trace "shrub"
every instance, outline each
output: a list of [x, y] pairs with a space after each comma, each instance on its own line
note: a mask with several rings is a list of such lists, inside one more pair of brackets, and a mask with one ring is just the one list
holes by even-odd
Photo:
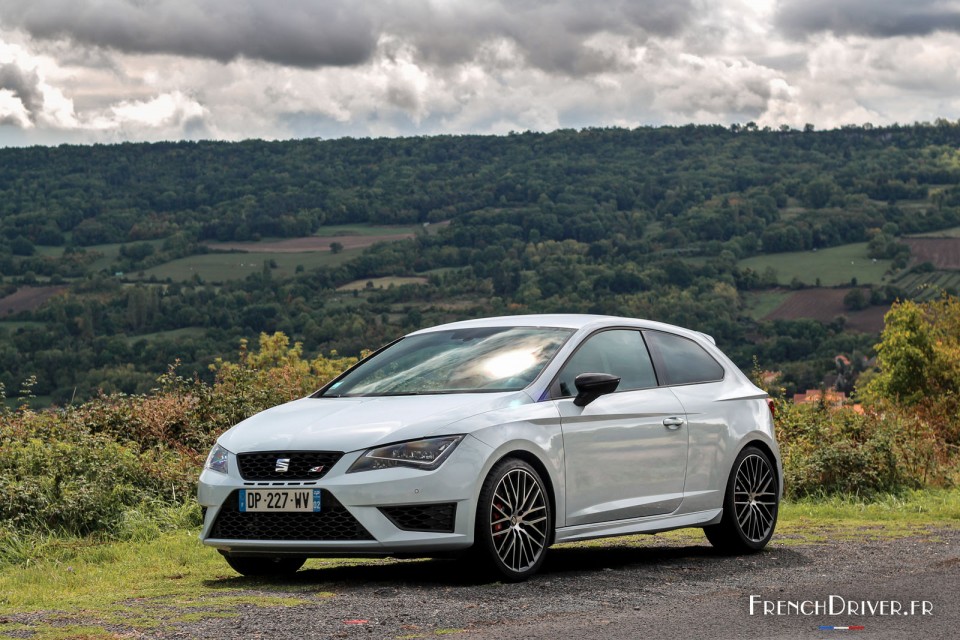
[[0, 449], [0, 519], [17, 530], [76, 534], [81, 535], [95, 532], [116, 533], [127, 509], [156, 504], [181, 502], [192, 494], [194, 467], [173, 452], [160, 449], [141, 450], [133, 443], [118, 442], [107, 435], [81, 430], [49, 429], [45, 422], [56, 417], [34, 416], [23, 419], [26, 424], [19, 425], [20, 438], [5, 438]]
[[938, 435], [935, 425], [914, 413], [903, 411], [891, 406], [875, 406], [865, 413], [859, 413], [850, 408], [830, 409], [822, 404], [797, 405], [780, 401], [777, 414], [777, 435], [783, 457], [785, 494], [789, 497], [843, 493], [869, 496], [881, 492], [888, 492], [936, 484], [950, 484], [949, 448]]
[[178, 376], [175, 365], [160, 378], [160, 388], [150, 396], [106, 395], [76, 407], [39, 412], [0, 410], [0, 546], [13, 554], [24, 534], [50, 533], [72, 535], [98, 534], [113, 537], [142, 539], [179, 523], [200, 521], [193, 499], [197, 480], [204, 458], [218, 435], [234, 424], [266, 408], [307, 394], [355, 362], [356, 358], [322, 357], [306, 361], [299, 344], [290, 345], [285, 335], [261, 335], [259, 351], [248, 352], [243, 342], [237, 363], [218, 360], [213, 366], [216, 376], [214, 384]]

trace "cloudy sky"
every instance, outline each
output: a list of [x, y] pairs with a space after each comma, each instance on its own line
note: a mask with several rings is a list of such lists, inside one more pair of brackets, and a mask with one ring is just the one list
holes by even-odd
[[353, 0], [0, 0], [0, 146], [157, 140], [376, 136], [552, 130], [565, 127], [754, 122], [760, 125], [829, 128], [847, 124], [885, 124], [960, 118], [960, 0]]

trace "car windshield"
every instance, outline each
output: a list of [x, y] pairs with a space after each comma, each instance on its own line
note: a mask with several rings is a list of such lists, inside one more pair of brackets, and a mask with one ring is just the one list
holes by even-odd
[[431, 332], [407, 337], [368, 359], [322, 392], [321, 397], [434, 394], [446, 393], [514, 391], [522, 389], [531, 383], [574, 331], [568, 329], [533, 327], [486, 327]]

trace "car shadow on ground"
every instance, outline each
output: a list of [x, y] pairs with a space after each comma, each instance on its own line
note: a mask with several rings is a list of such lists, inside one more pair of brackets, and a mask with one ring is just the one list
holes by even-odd
[[[746, 563], [751, 565], [751, 570], [761, 569], [765, 564], [781, 568], [806, 565], [811, 561], [797, 551], [783, 548], [771, 549], [752, 555], [734, 556], [719, 554], [711, 546], [608, 546], [563, 546], [551, 549], [540, 572], [527, 583], [615, 571], [660, 573], [667, 570], [678, 570], [693, 576], [713, 570], [736, 571]], [[266, 579], [227, 575], [205, 581], [205, 586], [212, 589], [261, 589], [268, 584], [284, 591], [321, 585], [344, 587], [388, 588], [403, 585], [453, 587], [477, 586], [498, 583], [497, 579], [474, 561], [463, 559], [345, 559], [334, 561], [324, 560], [311, 562], [291, 577]], [[317, 566], [317, 562], [330, 564]]]

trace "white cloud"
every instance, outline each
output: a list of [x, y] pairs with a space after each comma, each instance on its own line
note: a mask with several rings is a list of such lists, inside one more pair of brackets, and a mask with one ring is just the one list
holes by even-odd
[[[55, 1], [40, 3], [9, 0], [0, 23], [0, 145], [32, 142], [146, 140], [211, 137], [224, 139], [438, 134], [617, 125], [756, 122], [767, 126], [815, 124], [821, 128], [868, 121], [877, 124], [958, 117], [960, 108], [960, 35], [949, 30], [919, 28], [906, 12], [885, 7], [883, 15], [905, 21], [893, 35], [840, 28], [850, 17], [821, 27], [800, 3], [769, 0], [684, 0], [674, 3], [616, 0], [586, 4], [560, 0], [547, 4], [509, 4], [502, 0], [372, 0], [368, 3], [330, 4], [291, 0], [289, 16], [265, 0], [238, 0], [228, 5], [204, 0], [211, 13], [195, 20], [195, 2], [133, 3], [127, 0], [73, 1], [76, 17]], [[117, 8], [117, 16], [99, 25], [97, 6]], [[350, 34], [368, 34], [356, 50], [340, 41]], [[336, 13], [318, 31], [309, 29], [329, 11]], [[924, 16], [946, 5], [925, 3]], [[184, 45], [187, 36], [209, 40]], [[308, 32], [324, 42], [306, 43]], [[335, 27], [337, 38], [324, 36]]]
[[2, 89], [0, 92], [0, 125], [11, 125], [26, 129], [31, 128], [33, 125], [30, 115], [20, 98], [12, 91], [8, 89]]

